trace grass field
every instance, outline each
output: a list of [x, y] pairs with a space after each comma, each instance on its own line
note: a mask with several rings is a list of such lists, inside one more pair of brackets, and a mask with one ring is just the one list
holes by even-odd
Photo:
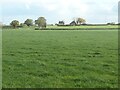
[[99, 28], [97, 29], [102, 28], [118, 28], [120, 26], [116, 25], [111, 25], [99, 26], [94, 26], [96, 25], [91, 26], [87, 26], [81, 25], [83, 26], [47, 26], [47, 28], [77, 28], [75, 29], [79, 28], [83, 28], [81, 29], [88, 28], [94, 28], [92, 29], [97, 28]]
[[2, 89], [2, 29], [0, 27], [0, 89]]
[[82, 31], [76, 31], [78, 30], [70, 31], [61, 31], [63, 30], [57, 31], [58, 30], [52, 31], [42, 31], [26, 30], [23, 29], [19, 30], [3, 30], [3, 83], [3, 87], [6, 88], [21, 88], [19, 87], [26, 88], [80, 88], [100, 88], [98, 87], [107, 88], [114, 88], [118, 87], [118, 32], [117, 30], [113, 30], [109, 31], [109, 30], [104, 31], [104, 30], [99, 31], [95, 30], [87, 31], [88, 30]]

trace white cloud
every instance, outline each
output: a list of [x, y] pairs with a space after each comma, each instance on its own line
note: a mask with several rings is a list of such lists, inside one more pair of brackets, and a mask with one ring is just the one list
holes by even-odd
[[41, 0], [43, 1], [39, 1], [38, 6], [42, 7], [49, 11], [53, 11], [55, 13], [60, 17], [58, 18], [65, 19], [72, 18], [76, 16], [82, 16], [86, 15], [86, 14], [88, 10], [88, 5], [85, 3], [81, 1], [83, 0]]
[[[106, 21], [106, 22], [110, 20], [113, 21], [117, 21], [117, 7], [115, 7], [115, 9], [112, 8], [117, 5], [117, 4], [119, 0], [1, 0], [1, 4], [6, 5], [4, 4], [9, 3], [9, 5], [20, 4], [25, 5], [26, 9], [29, 10], [33, 9], [32, 5], [37, 6], [35, 7], [39, 7], [37, 9], [41, 12], [44, 12], [44, 11], [42, 11], [42, 9], [47, 11], [45, 11], [46, 12], [50, 12], [49, 15], [46, 15], [48, 19], [49, 18], [52, 16], [56, 16], [55, 15], [57, 16], [56, 20], [60, 19], [63, 20], [67, 21], [75, 17], [81, 17], [85, 18], [89, 20], [91, 20], [87, 22], [92, 22], [92, 19], [90, 18], [94, 18], [94, 22], [95, 20], [97, 23], [97, 19], [99, 22], [99, 19], [104, 22]], [[32, 11], [33, 13], [35, 12], [33, 11]]]

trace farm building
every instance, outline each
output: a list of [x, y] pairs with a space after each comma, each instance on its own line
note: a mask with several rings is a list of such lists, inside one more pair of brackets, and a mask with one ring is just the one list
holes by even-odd
[[75, 21], [73, 21], [69, 24], [72, 26], [73, 26], [77, 25]]
[[64, 25], [65, 24], [64, 21], [59, 21], [58, 25]]

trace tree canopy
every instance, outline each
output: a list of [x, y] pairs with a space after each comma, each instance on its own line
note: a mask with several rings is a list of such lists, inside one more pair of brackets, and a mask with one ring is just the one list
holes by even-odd
[[32, 26], [33, 24], [33, 20], [32, 19], [28, 19], [23, 23], [26, 24], [28, 26]]
[[43, 28], [41, 29], [46, 28], [46, 19], [44, 17], [40, 17], [36, 20], [35, 19], [35, 24], [36, 24], [40, 27], [38, 28]]
[[76, 18], [76, 21], [77, 25], [86, 23], [86, 20], [82, 18]]
[[18, 20], [14, 20], [9, 24], [11, 25], [15, 28], [19, 25], [19, 21]]

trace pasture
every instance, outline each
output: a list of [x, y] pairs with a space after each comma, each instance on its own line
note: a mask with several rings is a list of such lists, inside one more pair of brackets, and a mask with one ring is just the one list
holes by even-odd
[[116, 30], [81, 30], [68, 31], [66, 30], [56, 30], [52, 31], [38, 30], [36, 31], [29, 28], [28, 30], [23, 28], [24, 29], [12, 30], [5, 30], [5, 28], [2, 32], [3, 36], [2, 45], [3, 45], [2, 50], [2, 55], [3, 61], [2, 59], [3, 66], [2, 64], [3, 70], [3, 82], [2, 86], [5, 88], [117, 88], [118, 86], [118, 31]]
[[96, 28], [96, 30], [100, 28], [104, 29], [107, 28], [112, 29], [110, 28], [114, 29], [112, 28], [118, 28], [118, 25], [98, 25], [100, 26], [96, 25], [83, 25], [79, 26], [58, 26], [60, 27], [56, 26], [46, 26], [49, 28], [70, 28], [68, 29], [73, 28], [79, 29], [78, 28], [82, 29], [86, 29], [91, 28], [92, 29]]

